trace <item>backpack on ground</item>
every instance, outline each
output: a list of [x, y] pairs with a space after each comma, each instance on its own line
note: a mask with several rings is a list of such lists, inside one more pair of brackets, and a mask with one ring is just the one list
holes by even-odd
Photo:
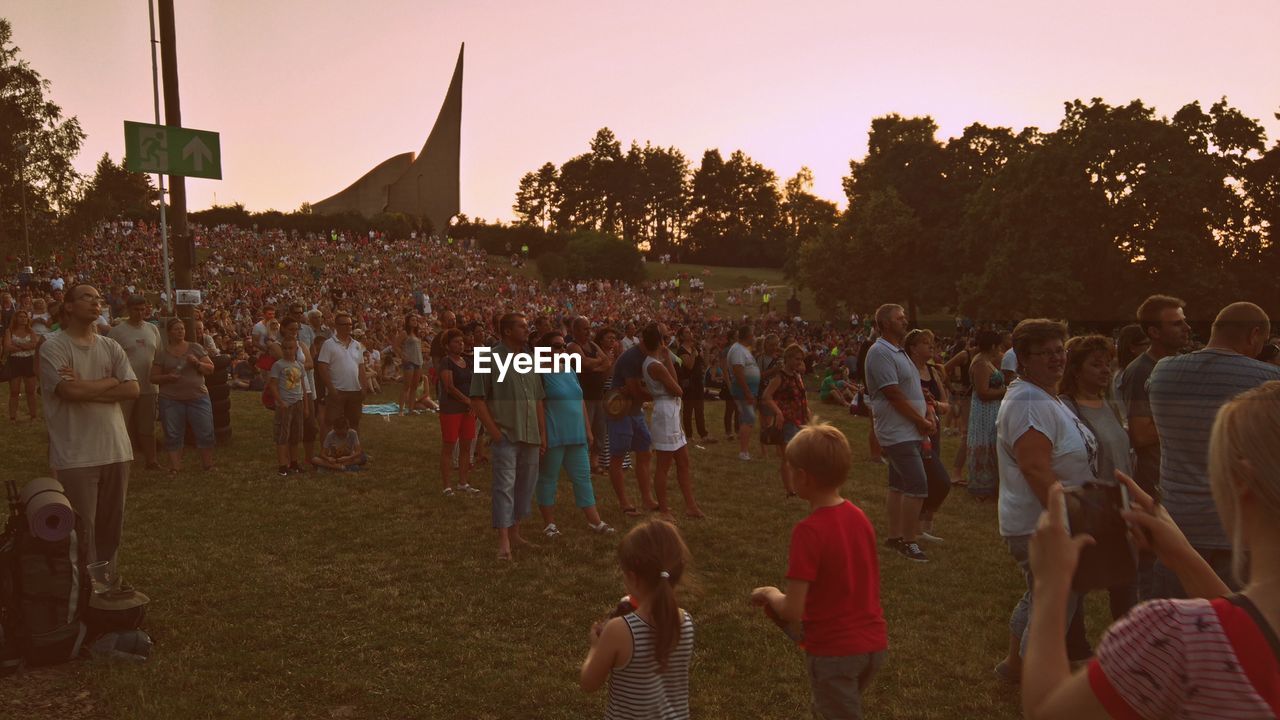
[[0, 536], [0, 675], [16, 672], [24, 664], [35, 666], [59, 663], [76, 658], [85, 639], [86, 627], [82, 621], [88, 605], [91, 589], [85, 569], [87, 545], [81, 523], [77, 515], [73, 528], [65, 538], [55, 541], [43, 540], [32, 534], [14, 480], [7, 482], [10, 510], [5, 529]]

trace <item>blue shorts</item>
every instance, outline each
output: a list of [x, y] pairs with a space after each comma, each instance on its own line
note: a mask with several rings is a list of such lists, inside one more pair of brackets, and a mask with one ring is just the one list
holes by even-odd
[[626, 451], [647, 452], [651, 449], [651, 437], [643, 415], [629, 415], [621, 418], [607, 420], [609, 443], [609, 450], [611, 458], [621, 458]]
[[418, 370], [422, 367], [421, 364], [406, 361], [401, 364], [402, 371], [406, 372], [410, 372]]
[[737, 424], [740, 426], [754, 426], [756, 423], [756, 407], [747, 403], [746, 399], [740, 398], [735, 395], [734, 399], [737, 409], [738, 415]]
[[190, 400], [179, 400], [159, 396], [159, 412], [161, 423], [165, 433], [164, 448], [166, 452], [177, 452], [183, 448], [186, 428], [190, 426], [196, 441], [197, 449], [211, 449], [215, 447], [215, 437], [210, 396], [206, 394]]
[[882, 452], [889, 465], [889, 487], [910, 498], [928, 498], [928, 480], [922, 455], [922, 443], [918, 441], [909, 441], [882, 447]]

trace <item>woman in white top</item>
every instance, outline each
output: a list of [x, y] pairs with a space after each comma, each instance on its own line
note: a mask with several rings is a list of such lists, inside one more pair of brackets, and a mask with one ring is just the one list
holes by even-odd
[[[1008, 656], [995, 667], [998, 675], [1011, 683], [1020, 682], [1034, 583], [1028, 560], [1028, 545], [1052, 486], [1077, 487], [1097, 477], [1098, 445], [1094, 435], [1057, 395], [1066, 368], [1066, 326], [1047, 319], [1027, 319], [1018, 324], [1013, 333], [1013, 347], [1021, 373], [1006, 392], [997, 417], [997, 452], [1000, 480], [998, 508], [1000, 531], [1026, 580], [1027, 590], [1012, 613]], [[1079, 598], [1074, 593], [1069, 600], [1069, 616], [1074, 613]]]
[[36, 417], [36, 373], [35, 356], [42, 339], [31, 326], [31, 314], [26, 310], [19, 310], [14, 313], [9, 327], [3, 336], [3, 349], [8, 356], [6, 364], [6, 373], [9, 383], [9, 416], [11, 421], [18, 423], [19, 390], [25, 388], [29, 417], [33, 421]]
[[682, 428], [680, 409], [681, 388], [676, 378], [667, 347], [663, 343], [663, 334], [658, 324], [651, 323], [642, 330], [641, 342], [647, 354], [643, 366], [642, 375], [646, 389], [653, 398], [653, 407], [650, 425], [653, 449], [657, 452], [655, 487], [659, 512], [670, 517], [670, 508], [667, 497], [667, 477], [673, 458], [676, 465], [677, 480], [684, 497], [687, 515], [692, 518], [705, 518], [694, 497], [690, 474], [687, 441]]

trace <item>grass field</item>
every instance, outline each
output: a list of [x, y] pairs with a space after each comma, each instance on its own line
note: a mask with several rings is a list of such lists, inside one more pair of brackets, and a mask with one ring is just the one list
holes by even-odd
[[[131, 480], [122, 566], [124, 577], [153, 597], [146, 626], [157, 643], [151, 661], [142, 667], [81, 663], [56, 674], [29, 676], [21, 700], [0, 700], [0, 717], [44, 718], [55, 695], [82, 697], [97, 717], [131, 719], [218, 718], [599, 718], [606, 697], [579, 693], [576, 682], [590, 624], [606, 615], [623, 591], [615, 559], [616, 538], [590, 534], [562, 482], [557, 511], [563, 537], [546, 541], [533, 520], [525, 533], [537, 544], [506, 565], [495, 562], [486, 473], [474, 478], [483, 496], [442, 497], [437, 468], [439, 428], [436, 416], [365, 418], [361, 435], [373, 463], [366, 473], [278, 478], [268, 437], [271, 417], [252, 394], [236, 393], [233, 402], [234, 444], [218, 451], [218, 469], [208, 474], [190, 468], [176, 478], [138, 471]], [[753, 586], [782, 583], [790, 527], [808, 512], [801, 500], [783, 501], [775, 460], [743, 463], [724, 442], [692, 450], [696, 493], [710, 520], [678, 521], [694, 556], [693, 582], [681, 594], [698, 627], [690, 693], [696, 718], [808, 718], [802, 655], [745, 600]], [[990, 669], [1006, 647], [1008, 615], [1022, 584], [996, 532], [995, 509], [956, 493], [944, 508], [936, 530], [947, 542], [929, 549], [933, 562], [918, 566], [880, 549], [882, 593], [892, 643], [888, 662], [869, 696], [870, 718], [1016, 718], [1017, 693], [995, 683]], [[883, 534], [884, 467], [866, 462], [866, 421], [832, 412], [832, 420], [850, 436], [858, 461], [845, 495], [862, 507]], [[13, 429], [0, 465], [5, 477], [27, 479], [45, 474], [43, 426], [31, 423]], [[596, 479], [604, 519], [626, 530], [606, 479]], [[1091, 604], [1090, 629], [1103, 628], [1101, 601]], [[722, 404], [709, 402], [711, 428], [720, 429]]]

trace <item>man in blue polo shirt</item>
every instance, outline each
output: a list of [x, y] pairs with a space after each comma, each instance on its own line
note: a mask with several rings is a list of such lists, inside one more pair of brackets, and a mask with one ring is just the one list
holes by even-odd
[[918, 545], [920, 511], [929, 490], [922, 452], [922, 442], [935, 432], [934, 423], [926, 419], [926, 405], [918, 370], [902, 346], [908, 327], [905, 311], [899, 304], [885, 304], [876, 311], [875, 321], [881, 335], [867, 354], [865, 365], [866, 389], [872, 406], [874, 431], [889, 465], [889, 484], [887, 507], [889, 529], [885, 544], [908, 559], [917, 562], [927, 562], [928, 558]]
[[631, 400], [629, 412], [619, 417], [607, 416], [610, 461], [609, 466], [610, 479], [623, 512], [629, 516], [638, 516], [642, 511], [630, 503], [626, 493], [623, 463], [626, 453], [633, 450], [636, 475], [644, 510], [656, 508], [657, 504], [652, 495], [650, 470], [651, 452], [651, 437], [643, 413], [642, 404], [652, 399], [643, 384], [643, 366], [646, 355], [643, 345], [634, 344], [622, 353], [614, 365], [611, 388], [621, 390]]
[[[1243, 301], [1226, 306], [1214, 321], [1209, 342], [1202, 350], [1158, 361], [1147, 382], [1149, 407], [1160, 439], [1161, 460], [1159, 478], [1163, 504], [1196, 551], [1204, 557], [1228, 586], [1238, 589], [1240, 584], [1231, 571], [1232, 544], [1222, 527], [1209, 483], [1208, 452], [1211, 431], [1219, 409], [1235, 396], [1266, 382], [1280, 379], [1280, 368], [1255, 359], [1270, 336], [1270, 320], [1261, 307]], [[1157, 560], [1154, 569], [1152, 596], [1158, 598], [1182, 598], [1186, 595], [1174, 572]]]

